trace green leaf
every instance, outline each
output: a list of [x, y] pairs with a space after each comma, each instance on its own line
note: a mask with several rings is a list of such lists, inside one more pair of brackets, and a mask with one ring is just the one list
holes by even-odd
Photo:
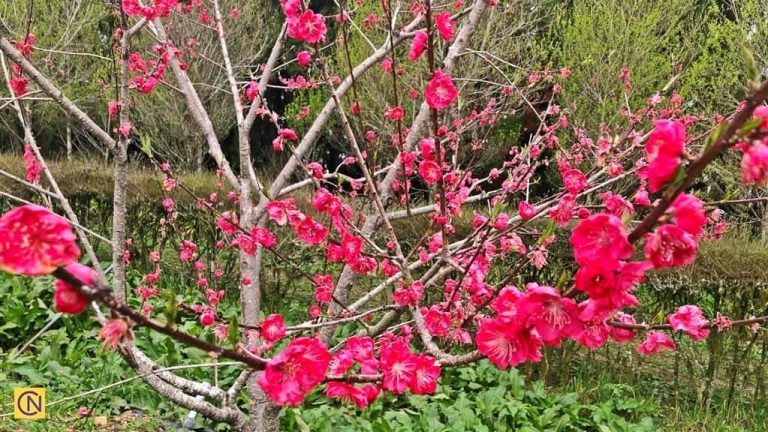
[[758, 118], [751, 118], [745, 122], [738, 130], [736, 134], [739, 138], [743, 138], [749, 135], [753, 131], [762, 123], [762, 119]]
[[229, 343], [234, 347], [239, 343], [241, 334], [238, 323], [238, 320], [236, 316], [232, 316], [229, 321], [229, 324], [227, 330], [227, 335]]
[[141, 138], [141, 147], [142, 152], [146, 154], [147, 156], [151, 158], [153, 154], [152, 150], [152, 146], [150, 137], [146, 135], [142, 135]]

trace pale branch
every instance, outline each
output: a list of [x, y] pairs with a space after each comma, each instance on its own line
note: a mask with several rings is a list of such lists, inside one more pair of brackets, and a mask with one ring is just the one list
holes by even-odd
[[[185, 70], [181, 67], [180, 62], [177, 56], [173, 55], [170, 59], [169, 63], [179, 86], [184, 96], [188, 108], [195, 122], [208, 143], [208, 151], [221, 170], [223, 174], [233, 189], [238, 192], [240, 191], [240, 184], [237, 177], [232, 170], [222, 151], [220, 143], [216, 134], [211, 120]], [[157, 18], [149, 26], [163, 43], [170, 43], [161, 20]]]
[[73, 102], [69, 99], [52, 83], [29, 62], [13, 45], [9, 40], [4, 37], [0, 37], [0, 49], [9, 59], [13, 61], [49, 96], [71, 117], [78, 121], [87, 130], [100, 142], [106, 147], [110, 149], [114, 149], [116, 145], [116, 141]]

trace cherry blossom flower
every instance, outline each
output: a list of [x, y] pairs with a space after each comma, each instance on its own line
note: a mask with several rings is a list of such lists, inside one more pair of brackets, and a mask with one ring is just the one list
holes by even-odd
[[438, 32], [440, 36], [445, 42], [449, 42], [453, 37], [455, 33], [455, 26], [449, 11], [445, 11], [440, 13], [435, 16], [435, 24], [437, 28]]
[[520, 201], [518, 204], [518, 212], [521, 218], [525, 220], [530, 219], [535, 216], [536, 212], [536, 208], [532, 205], [525, 201]]
[[645, 147], [648, 162], [647, 173], [649, 184], [649, 191], [656, 192], [674, 176], [678, 166], [685, 145], [686, 135], [685, 127], [681, 122], [672, 120], [657, 120], [654, 129], [650, 134]]
[[573, 336], [580, 331], [581, 327], [578, 317], [579, 312], [575, 301], [569, 298], [562, 297], [556, 289], [548, 286], [541, 286], [535, 283], [529, 283], [526, 288], [526, 292], [515, 302], [515, 307], [520, 317], [526, 317], [526, 322], [534, 327], [544, 343], [548, 345], [558, 345], [561, 339]]
[[259, 377], [258, 382], [260, 386], [275, 404], [286, 406], [297, 406], [302, 403], [305, 396], [324, 379], [330, 360], [330, 355], [325, 345], [318, 338], [300, 337], [293, 340], [277, 355], [268, 361], [263, 373]]
[[80, 255], [80, 251], [76, 243], [76, 237], [69, 222], [65, 219], [40, 206], [28, 204], [16, 208], [0, 216], [0, 270], [19, 275], [32, 276], [39, 276], [52, 273], [57, 267], [65, 266], [76, 262]]
[[[610, 338], [615, 342], [620, 344], [632, 342], [634, 340], [635, 334], [634, 330], [619, 327], [617, 326], [611, 326], [610, 333]], [[627, 324], [636, 324], [635, 318], [631, 315], [619, 311], [615, 319], [620, 323]]]
[[527, 361], [536, 362], [540, 361], [542, 341], [536, 330], [524, 326], [516, 321], [497, 318], [487, 318], [481, 322], [476, 337], [476, 342], [479, 352], [484, 355], [499, 368], [504, 369], [510, 366], [515, 366]]
[[458, 92], [454, 85], [451, 76], [447, 73], [439, 70], [435, 72], [433, 77], [428, 84], [425, 91], [425, 97], [428, 104], [431, 108], [438, 110], [444, 109], [451, 105], [458, 95]]
[[395, 289], [393, 293], [393, 298], [396, 304], [400, 306], [411, 305], [417, 305], [423, 294], [424, 287], [422, 282], [418, 280], [408, 283], [401, 280], [397, 282], [399, 287]]
[[268, 203], [266, 209], [270, 219], [280, 225], [285, 225], [289, 220], [289, 216], [296, 213], [297, 211], [292, 199], [288, 199], [280, 201], [272, 201]]
[[427, 32], [419, 29], [414, 35], [410, 49], [408, 55], [408, 60], [412, 61], [416, 61], [421, 56], [425, 49], [428, 38]]
[[658, 228], [646, 238], [646, 242], [644, 250], [646, 258], [651, 261], [656, 269], [678, 267], [692, 264], [695, 260], [697, 249], [697, 241], [692, 235], [676, 225], [666, 224]]
[[409, 387], [416, 377], [416, 371], [419, 367], [417, 357], [411, 353], [406, 343], [401, 338], [380, 349], [380, 364], [383, 374], [383, 378], [382, 385], [383, 389], [396, 394], [404, 393]]
[[298, 64], [302, 67], [306, 67], [307, 66], [311, 63], [312, 59], [312, 58], [311, 54], [307, 51], [299, 51], [296, 58]]
[[576, 169], [566, 169], [562, 174], [563, 181], [564, 187], [569, 193], [576, 194], [580, 192], [586, 187], [587, 183], [587, 179], [585, 175], [580, 170]]
[[[57, 279], [54, 283], [54, 306], [57, 311], [62, 313], [75, 315], [81, 313], [87, 308], [89, 301], [88, 297], [83, 294], [73, 286], [66, 282]], [[86, 285], [92, 286], [95, 282], [96, 278], [96, 272], [89, 267], [78, 263], [74, 263], [65, 267], [64, 269]]]
[[323, 242], [328, 233], [328, 229], [322, 224], [307, 216], [303, 216], [303, 218], [299, 218], [296, 224], [291, 224], [299, 239], [311, 246], [317, 245]]
[[690, 194], [681, 194], [675, 199], [667, 213], [671, 215], [673, 220], [676, 225], [696, 237], [703, 232], [703, 228], [707, 221], [707, 217], [704, 210], [704, 205], [700, 199]]
[[276, 246], [277, 242], [277, 237], [271, 232], [267, 229], [259, 226], [253, 228], [251, 232], [251, 236], [253, 240], [265, 247], [270, 249]]
[[397, 121], [401, 121], [404, 117], [404, 111], [402, 107], [398, 106], [394, 107], [392, 107], [387, 109], [384, 114], [385, 117], [392, 120]]
[[274, 342], [283, 338], [286, 333], [286, 329], [283, 318], [280, 314], [271, 314], [264, 319], [261, 324], [261, 335], [267, 342]]
[[99, 336], [105, 349], [113, 349], [122, 343], [131, 341], [133, 338], [128, 322], [121, 318], [107, 320], [99, 331]]
[[332, 298], [332, 294], [334, 290], [333, 279], [331, 275], [314, 275], [313, 278], [313, 282], [315, 285], [315, 300], [322, 304], [329, 304]]
[[325, 19], [321, 14], [317, 14], [310, 10], [306, 10], [294, 16], [288, 16], [288, 26], [287, 35], [292, 38], [311, 44], [315, 44], [321, 42], [325, 39], [327, 28], [326, 29]]
[[745, 185], [756, 184], [763, 188], [768, 178], [768, 145], [763, 141], [759, 141], [754, 143], [745, 150], [741, 162], [740, 168], [742, 181]]
[[674, 330], [682, 330], [689, 334], [691, 338], [697, 341], [704, 339], [709, 335], [709, 329], [707, 328], [709, 321], [703, 317], [701, 309], [694, 305], [686, 305], [679, 307], [675, 313], [668, 316], [667, 320]]
[[40, 180], [40, 176], [42, 171], [42, 167], [32, 150], [31, 145], [27, 144], [25, 147], [23, 158], [25, 165], [25, 177], [28, 182], [37, 184]]
[[638, 345], [637, 350], [638, 353], [644, 355], [651, 355], [668, 350], [673, 350], [677, 348], [674, 342], [666, 333], [659, 331], [652, 331], [647, 334], [646, 338], [642, 343]]
[[581, 222], [574, 228], [570, 237], [570, 242], [573, 247], [576, 262], [583, 266], [598, 263], [607, 267], [615, 266], [619, 260], [630, 258], [633, 250], [627, 239], [625, 228], [620, 219], [614, 215], [605, 213], [600, 213], [591, 216]]
[[442, 173], [439, 165], [435, 162], [431, 160], [422, 160], [419, 164], [419, 174], [426, 183], [430, 185], [437, 183], [441, 177]]

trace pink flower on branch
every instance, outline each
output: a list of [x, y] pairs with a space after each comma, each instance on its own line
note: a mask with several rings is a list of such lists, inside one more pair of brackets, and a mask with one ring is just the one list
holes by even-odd
[[674, 330], [682, 330], [689, 334], [690, 337], [696, 341], [704, 339], [708, 336], [710, 331], [708, 330], [709, 321], [704, 317], [700, 308], [694, 305], [686, 305], [678, 308], [677, 312], [668, 316], [667, 320]]
[[300, 337], [293, 340], [277, 355], [268, 361], [267, 365], [258, 380], [259, 385], [275, 404], [286, 406], [299, 406], [303, 401], [305, 396], [324, 379], [330, 360], [330, 355], [325, 345], [319, 339], [304, 337]]
[[[89, 301], [88, 297], [83, 294], [75, 287], [61, 280], [54, 281], [54, 307], [59, 312], [76, 315], [81, 313], [87, 308]], [[96, 278], [96, 272], [91, 268], [78, 263], [74, 263], [65, 267], [64, 269], [86, 285], [92, 286], [95, 282]]]
[[637, 348], [637, 352], [643, 355], [652, 355], [664, 351], [676, 349], [676, 345], [672, 339], [665, 333], [661, 331], [652, 331], [647, 334], [646, 338]]
[[439, 71], [435, 71], [434, 75], [428, 84], [425, 91], [425, 99], [430, 107], [437, 110], [442, 110], [450, 106], [457, 97], [459, 95], [451, 77], [447, 72]]
[[0, 270], [19, 275], [32, 276], [39, 276], [52, 273], [56, 268], [68, 265], [77, 261], [80, 256], [80, 251], [76, 243], [76, 237], [69, 222], [65, 219], [40, 206], [30, 204], [15, 208], [0, 217]]

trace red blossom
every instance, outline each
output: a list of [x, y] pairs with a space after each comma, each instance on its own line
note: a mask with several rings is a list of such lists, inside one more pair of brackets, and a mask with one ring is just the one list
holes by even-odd
[[30, 204], [15, 208], [0, 217], [0, 269], [13, 274], [29, 276], [39, 276], [52, 273], [56, 268], [75, 263], [81, 254], [76, 242], [76, 237], [69, 222], [65, 219], [40, 206]]
[[277, 355], [268, 361], [267, 365], [258, 379], [259, 385], [275, 404], [286, 406], [297, 406], [303, 402], [305, 396], [324, 379], [330, 360], [330, 355], [325, 345], [319, 339], [304, 337], [300, 337], [293, 340]]
[[[73, 286], [68, 283], [57, 279], [54, 283], [54, 307], [59, 312], [67, 314], [80, 314], [87, 308], [89, 301], [88, 297], [81, 293]], [[71, 274], [84, 284], [91, 286], [95, 283], [96, 277], [96, 272], [89, 267], [76, 263], [65, 266], [65, 270]]]
[[431, 108], [438, 110], [444, 109], [451, 105], [458, 95], [458, 92], [454, 85], [451, 76], [447, 73], [439, 70], [435, 72], [433, 77], [428, 84], [425, 91], [425, 97], [428, 104]]

